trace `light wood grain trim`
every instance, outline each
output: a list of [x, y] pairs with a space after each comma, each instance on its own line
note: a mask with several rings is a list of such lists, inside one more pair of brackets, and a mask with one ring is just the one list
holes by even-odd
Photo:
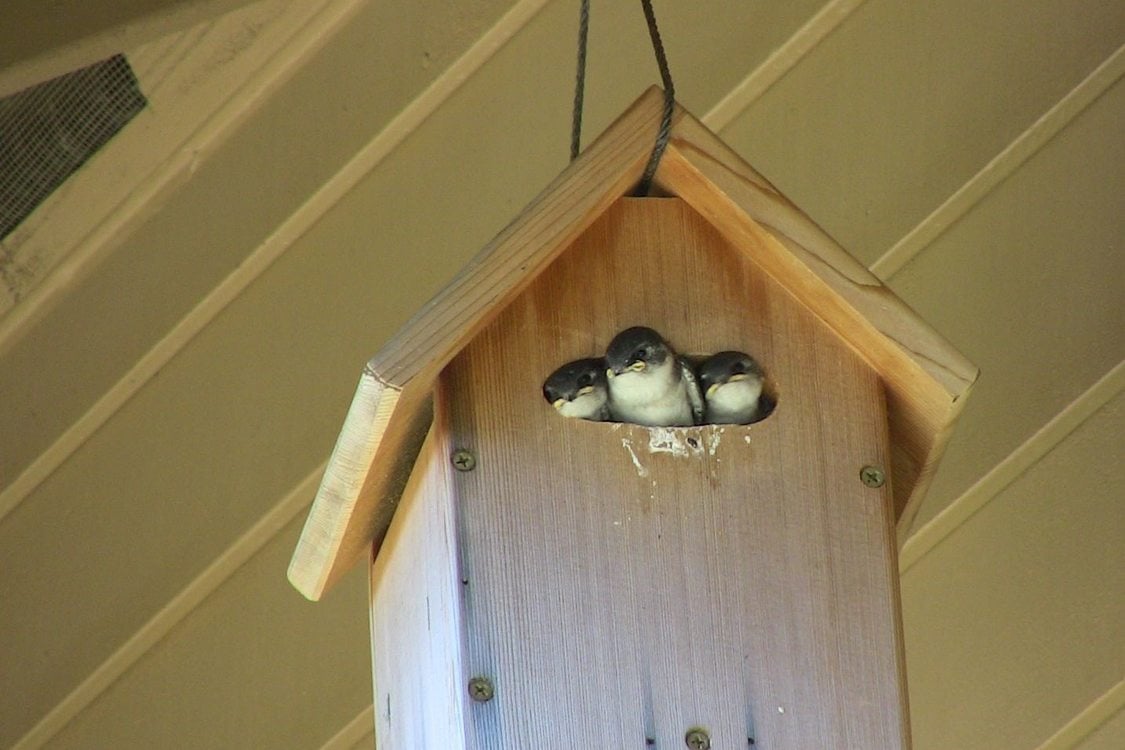
[[652, 142], [662, 105], [663, 93], [653, 86], [596, 140], [572, 165], [551, 182], [522, 213], [476, 256], [455, 279], [426, 304], [369, 363], [369, 368], [397, 387], [404, 387], [421, 374], [428, 385], [443, 366], [485, 325], [619, 197], [629, 191], [639, 179]]
[[657, 179], [664, 188], [687, 201], [827, 323], [877, 369], [886, 384], [894, 454], [892, 466], [900, 541], [910, 526], [942, 452], [952, 425], [977, 374], [978, 370], [859, 263], [693, 117], [685, 116], [678, 123]]
[[[689, 114], [677, 122], [666, 162], [657, 179], [671, 191], [689, 189], [712, 222], [718, 224], [723, 216], [744, 214], [783, 242], [786, 249], [803, 257], [793, 260], [776, 251], [757, 259], [770, 274], [778, 277], [822, 317], [844, 315], [850, 310], [851, 324], [866, 318], [879, 326], [867, 325], [863, 334], [896, 342], [881, 359], [889, 363], [905, 358], [914, 362], [954, 398], [975, 381], [977, 370], [948, 341], [917, 316], [915, 312], [883, 286], [880, 280], [844, 249], [739, 156]], [[846, 339], [850, 335], [842, 322], [837, 325]], [[705, 191], [707, 180], [715, 186]], [[823, 297], [831, 292], [838, 300]], [[817, 309], [831, 305], [829, 312]]]
[[651, 140], [651, 127], [659, 117], [663, 93], [653, 87], [596, 141], [446, 287], [427, 303], [367, 365], [289, 569], [290, 582], [307, 597], [316, 601], [364, 553], [369, 540], [380, 541], [390, 523], [398, 497], [421, 443], [419, 411], [425, 407], [438, 372], [461, 348], [602, 212], [639, 179]]
[[288, 569], [289, 581], [306, 597], [316, 600], [363, 555], [367, 553], [373, 540], [377, 546], [386, 531], [430, 421], [430, 405], [428, 394], [417, 388], [405, 393], [385, 383], [372, 372], [365, 369]]

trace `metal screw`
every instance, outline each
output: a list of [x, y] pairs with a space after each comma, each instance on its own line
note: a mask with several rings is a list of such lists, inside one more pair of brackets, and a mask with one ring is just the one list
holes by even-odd
[[473, 453], [465, 449], [457, 449], [452, 453], [451, 460], [454, 467], [459, 471], [465, 472], [472, 471], [476, 466], [476, 459]]
[[685, 745], [693, 750], [709, 750], [711, 743], [709, 735], [705, 730], [697, 728], [688, 731], [685, 737]]
[[475, 677], [470, 679], [468, 686], [468, 690], [470, 698], [477, 702], [486, 702], [492, 700], [494, 693], [494, 689], [490, 680], [484, 677]]
[[882, 468], [873, 465], [863, 466], [860, 472], [860, 478], [864, 485], [871, 488], [878, 488], [883, 486], [885, 482], [885, 474]]

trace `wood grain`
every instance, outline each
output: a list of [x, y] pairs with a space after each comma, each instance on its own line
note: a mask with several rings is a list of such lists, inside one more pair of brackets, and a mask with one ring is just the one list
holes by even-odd
[[[651, 136], [662, 109], [662, 92], [651, 88], [431, 301], [425, 305], [368, 364], [354, 406], [362, 418], [348, 421], [338, 441], [351, 447], [332, 460], [291, 564], [290, 579], [307, 597], [318, 599], [365, 551], [368, 538], [380, 539], [391, 519], [403, 478], [410, 473], [413, 453], [398, 446], [420, 439], [419, 414], [441, 369], [598, 218], [637, 182], [651, 146]], [[831, 327], [878, 371], [886, 386], [894, 460], [895, 504], [900, 532], [908, 528], [976, 372], [951, 346], [700, 123], [678, 106], [673, 121], [673, 139], [656, 177], [659, 189], [682, 198], [732, 242], [735, 254], [746, 255]], [[667, 261], [661, 249], [640, 262], [639, 275]], [[699, 284], [724, 283], [701, 272]], [[376, 423], [364, 416], [373, 413], [386, 415]]]
[[405, 393], [383, 382], [370, 370], [365, 369], [342, 430], [329, 461], [288, 570], [289, 581], [306, 597], [316, 600], [340, 578], [373, 543], [378, 546], [390, 523], [430, 422], [431, 394], [418, 388]]
[[894, 453], [895, 506], [900, 542], [904, 542], [945, 446], [952, 427], [979, 372], [961, 354], [775, 188], [697, 120], [686, 113], [678, 122], [656, 181], [669, 192], [682, 198], [821, 318], [879, 372], [886, 387], [892, 449]]
[[440, 369], [494, 316], [618, 197], [628, 191], [640, 178], [662, 106], [662, 92], [651, 88], [504, 230], [443, 290], [423, 307], [368, 364], [288, 571], [291, 583], [307, 597], [316, 601], [367, 552], [372, 537], [377, 545], [391, 520], [404, 477], [409, 475], [414, 454], [398, 447], [420, 437], [418, 410], [424, 407]]
[[448, 437], [444, 419], [437, 415], [415, 463], [415, 470], [403, 493], [403, 500], [385, 539], [384, 553], [375, 559], [371, 568], [371, 616], [376, 737], [381, 748], [464, 748], [466, 739], [464, 709], [467, 699], [463, 661], [464, 651], [455, 524]]
[[[706, 726], [714, 747], [746, 747], [749, 736], [766, 748], [856, 747], [908, 747], [890, 487], [869, 490], [857, 478], [861, 466], [889, 462], [882, 384], [876, 373], [826, 326], [683, 202], [676, 199], [622, 199], [458, 355], [441, 378], [449, 395], [451, 441], [477, 454], [477, 470], [451, 477], [458, 509], [469, 672], [492, 677], [497, 698], [468, 710], [473, 748], [645, 747], [646, 736], [660, 747], [679, 747], [689, 727]], [[561, 419], [541, 397], [541, 378], [567, 359], [600, 353], [616, 330], [638, 322], [655, 326], [685, 353], [740, 347], [760, 357], [780, 397], [772, 417], [756, 425], [655, 430]]]

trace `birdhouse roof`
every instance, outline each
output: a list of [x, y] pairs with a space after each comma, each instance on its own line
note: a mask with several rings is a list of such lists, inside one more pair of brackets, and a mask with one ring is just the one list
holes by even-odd
[[[642, 176], [663, 111], [663, 92], [656, 86], [645, 93], [399, 331], [364, 367], [360, 382], [291, 563], [288, 578], [306, 597], [317, 599], [385, 534], [430, 422], [432, 388], [442, 368], [620, 197], [630, 194]], [[682, 199], [814, 313], [867, 361], [884, 382], [892, 453], [892, 490], [901, 536], [908, 529], [943, 450], [951, 426], [978, 370], [863, 266], [694, 117], [677, 105], [673, 113], [671, 137], [654, 180], [657, 191]]]

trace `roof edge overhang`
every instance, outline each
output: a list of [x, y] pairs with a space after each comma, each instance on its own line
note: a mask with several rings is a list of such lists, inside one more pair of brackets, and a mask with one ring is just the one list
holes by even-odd
[[[430, 421], [432, 387], [439, 373], [465, 345], [582, 234], [615, 200], [632, 192], [642, 176], [663, 112], [664, 92], [653, 86], [610, 126], [448, 284], [409, 321], [366, 366], [290, 565], [289, 580], [305, 596], [316, 601], [385, 535]], [[654, 180], [660, 191], [683, 199], [849, 343], [881, 375], [887, 391], [893, 466], [892, 489], [901, 542], [910, 526], [954, 420], [978, 371], [875, 277], [701, 123], [677, 105], [672, 120], [672, 136]]]

